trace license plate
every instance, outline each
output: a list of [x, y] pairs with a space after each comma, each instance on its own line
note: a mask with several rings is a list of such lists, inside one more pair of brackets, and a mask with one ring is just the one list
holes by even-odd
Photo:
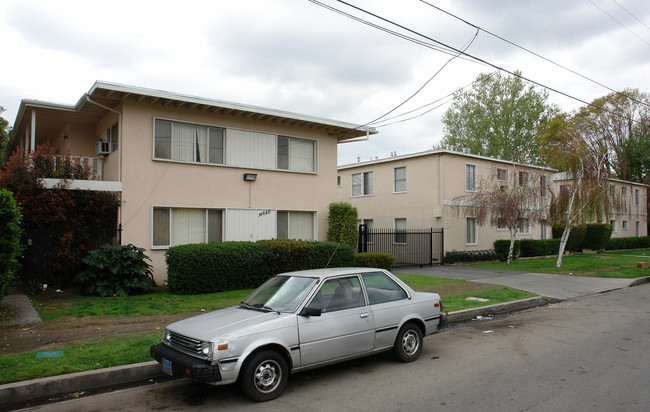
[[172, 361], [162, 358], [162, 362], [161, 363], [163, 372], [171, 376], [173, 376], [172, 365]]

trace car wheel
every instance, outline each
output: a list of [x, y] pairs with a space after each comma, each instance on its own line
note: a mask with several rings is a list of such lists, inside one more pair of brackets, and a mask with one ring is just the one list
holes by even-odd
[[240, 377], [240, 385], [245, 395], [252, 400], [259, 402], [269, 401], [279, 396], [283, 391], [286, 385], [288, 378], [288, 369], [286, 361], [278, 352], [271, 350], [264, 350], [255, 354], [245, 362]]
[[393, 352], [398, 359], [403, 362], [411, 362], [417, 359], [421, 353], [422, 347], [423, 335], [420, 327], [413, 323], [407, 323], [399, 330], [393, 350]]

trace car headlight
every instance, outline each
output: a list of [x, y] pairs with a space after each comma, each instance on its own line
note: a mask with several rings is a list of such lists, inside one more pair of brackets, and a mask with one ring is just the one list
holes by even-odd
[[201, 353], [205, 356], [209, 358], [212, 357], [212, 343], [208, 342], [201, 342]]
[[163, 335], [163, 342], [168, 343], [170, 342], [171, 336], [171, 332], [167, 329], [165, 329]]

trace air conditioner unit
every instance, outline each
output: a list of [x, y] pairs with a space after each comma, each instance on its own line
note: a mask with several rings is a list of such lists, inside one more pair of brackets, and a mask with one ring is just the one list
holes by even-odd
[[111, 153], [111, 143], [109, 142], [101, 142], [101, 141], [96, 143], [96, 155], [99, 156], [105, 156]]

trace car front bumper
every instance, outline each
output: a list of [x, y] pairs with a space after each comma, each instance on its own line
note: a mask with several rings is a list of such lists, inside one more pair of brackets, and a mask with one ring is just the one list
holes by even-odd
[[176, 377], [188, 377], [198, 381], [212, 383], [218, 382], [222, 380], [220, 369], [218, 365], [213, 365], [206, 361], [189, 356], [179, 352], [161, 343], [151, 346], [150, 351], [152, 357], [158, 362], [163, 364], [163, 359], [168, 362], [171, 362], [171, 368], [165, 371]]

